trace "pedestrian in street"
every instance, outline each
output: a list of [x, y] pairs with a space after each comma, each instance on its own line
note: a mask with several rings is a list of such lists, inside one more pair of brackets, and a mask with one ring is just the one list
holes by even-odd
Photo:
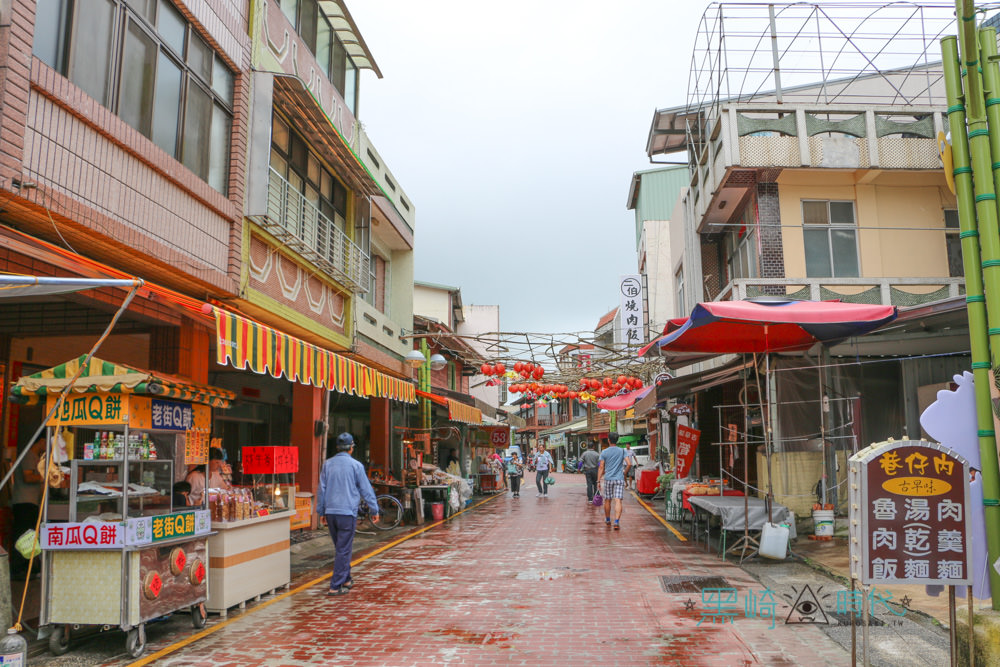
[[551, 471], [554, 467], [554, 461], [543, 445], [539, 445], [534, 459], [536, 474], [536, 486], [538, 490], [536, 497], [543, 497], [547, 498], [548, 485], [546, 481]]
[[598, 472], [600, 464], [600, 455], [596, 449], [596, 443], [591, 441], [587, 449], [581, 457], [582, 470], [585, 475], [587, 484], [587, 494], [588, 502], [592, 502], [595, 494], [598, 489]]
[[629, 442], [624, 449], [625, 461], [628, 466], [626, 469], [625, 480], [626, 488], [633, 488], [635, 483], [635, 473], [638, 463], [636, 455], [631, 449], [631, 445]]
[[626, 475], [629, 466], [625, 459], [624, 450], [617, 446], [619, 435], [614, 432], [610, 432], [608, 438], [611, 445], [601, 453], [598, 474], [598, 483], [603, 482], [604, 498], [605, 522], [608, 527], [612, 526], [611, 518], [612, 508], [614, 512], [614, 519], [613, 528], [616, 530], [620, 529], [620, 519], [622, 512], [622, 501]]
[[325, 461], [321, 472], [317, 497], [317, 511], [329, 530], [335, 549], [334, 569], [327, 595], [345, 595], [353, 586], [351, 575], [351, 559], [357, 519], [357, 511], [363, 498], [372, 514], [370, 519], [377, 524], [379, 518], [377, 500], [362, 463], [352, 458], [355, 443], [352, 434], [344, 432], [336, 438], [336, 454]]
[[517, 453], [513, 453], [507, 464], [507, 476], [510, 482], [510, 488], [512, 493], [512, 497], [519, 498], [519, 493], [521, 480], [523, 473], [524, 466], [521, 462]]

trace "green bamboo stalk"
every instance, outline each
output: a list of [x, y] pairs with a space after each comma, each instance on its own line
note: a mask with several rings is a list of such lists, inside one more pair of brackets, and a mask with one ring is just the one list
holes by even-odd
[[[959, 212], [965, 274], [973, 373], [976, 381], [976, 407], [986, 519], [988, 562], [994, 562], [1000, 555], [1000, 480], [996, 450], [996, 441], [990, 389], [993, 379], [989, 369], [996, 366], [995, 352], [1000, 352], [1000, 329], [994, 321], [1000, 312], [1000, 262], [989, 262], [989, 258], [1000, 259], [1000, 238], [997, 234], [997, 212], [989, 133], [980, 67], [972, 3], [959, 0], [956, 14], [961, 17], [959, 32], [964, 63], [964, 80], [958, 71], [962, 67], [955, 38], [942, 39], [942, 48], [955, 169], [954, 173]], [[993, 596], [993, 608], [1000, 610], [1000, 576], [990, 567], [991, 588], [999, 594]], [[962, 96], [962, 80], [967, 94]]]

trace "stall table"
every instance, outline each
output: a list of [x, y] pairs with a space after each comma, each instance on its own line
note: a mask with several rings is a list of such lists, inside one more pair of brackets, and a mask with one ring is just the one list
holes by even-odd
[[[694, 513], [694, 510], [690, 503], [691, 498], [704, 497], [719, 497], [717, 493], [709, 494], [693, 494], [687, 491], [682, 491], [682, 507], [690, 512]], [[745, 494], [741, 491], [733, 489], [725, 489], [722, 496], [737, 496], [741, 497]]]
[[[753, 496], [747, 498], [724, 496], [691, 496], [690, 501], [694, 511], [693, 533], [696, 543], [698, 540], [700, 515], [706, 514], [706, 547], [708, 543], [708, 533], [711, 516], [719, 516], [721, 529], [721, 552], [725, 555], [726, 531], [743, 531], [747, 524], [752, 531], [761, 531], [768, 518], [767, 507], [764, 500]], [[773, 523], [786, 523], [790, 525], [789, 538], [794, 539], [796, 535], [793, 513], [786, 507], [772, 502], [772, 515]], [[748, 517], [748, 522], [745, 522], [744, 516]], [[743, 512], [746, 502], [746, 514]]]
[[211, 525], [214, 534], [208, 538], [209, 554], [209, 578], [207, 610], [225, 617], [228, 609], [235, 606], [244, 607], [245, 602], [288, 585], [290, 581], [290, 519], [295, 515], [287, 510], [236, 521], [213, 521]]

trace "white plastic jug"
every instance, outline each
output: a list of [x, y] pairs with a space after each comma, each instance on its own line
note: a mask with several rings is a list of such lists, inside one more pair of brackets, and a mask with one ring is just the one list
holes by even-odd
[[773, 559], [782, 560], [786, 558], [789, 535], [789, 531], [788, 527], [772, 523], [765, 523], [761, 532], [760, 546], [758, 552], [761, 556]]

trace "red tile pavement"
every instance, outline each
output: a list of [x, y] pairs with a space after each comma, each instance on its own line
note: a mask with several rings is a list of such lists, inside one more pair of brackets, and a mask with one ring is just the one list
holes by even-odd
[[[527, 493], [522, 498], [500, 497], [377, 555], [354, 568], [356, 587], [348, 596], [326, 597], [327, 581], [230, 622], [217, 631], [152, 663], [165, 666], [278, 665], [651, 665], [720, 666], [845, 665], [849, 656], [816, 626], [783, 624], [786, 604], [773, 630], [768, 620], [743, 617], [743, 601], [749, 591], [759, 592], [761, 586], [742, 570], [679, 541], [633, 500], [627, 497], [620, 532], [604, 527], [603, 511], [586, 503], [583, 476], [562, 474], [546, 500]], [[739, 614], [733, 623], [712, 623], [699, 593], [664, 593], [659, 576], [721, 576], [739, 593]]]

